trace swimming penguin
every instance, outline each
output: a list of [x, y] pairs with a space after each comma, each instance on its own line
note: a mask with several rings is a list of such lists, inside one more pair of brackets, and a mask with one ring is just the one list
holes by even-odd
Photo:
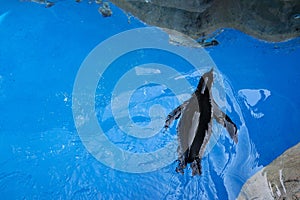
[[167, 117], [164, 126], [167, 130], [173, 121], [181, 117], [177, 127], [178, 143], [178, 159], [179, 163], [176, 171], [183, 174], [187, 163], [191, 163], [190, 165], [192, 169], [192, 175], [201, 175], [201, 160], [204, 154], [206, 146], [212, 133], [212, 120], [213, 118], [227, 129], [228, 133], [235, 143], [238, 143], [237, 128], [235, 124], [219, 107], [213, 99], [211, 90], [213, 82], [213, 69], [212, 69], [201, 77], [196, 90], [190, 99], [186, 101], [171, 112]]

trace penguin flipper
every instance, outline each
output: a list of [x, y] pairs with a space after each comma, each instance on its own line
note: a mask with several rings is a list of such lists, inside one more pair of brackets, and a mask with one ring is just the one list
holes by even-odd
[[171, 112], [168, 115], [165, 121], [164, 129], [165, 127], [165, 129], [169, 128], [169, 127], [172, 123], [173, 121], [178, 119], [181, 115], [182, 111], [185, 107], [187, 105], [187, 101], [185, 102], [176, 108]]
[[213, 116], [216, 120], [219, 123], [227, 130], [230, 136], [236, 144], [238, 141], [237, 132], [237, 128], [236, 124], [232, 121], [230, 117], [223, 112], [219, 107], [213, 99], [212, 103], [213, 107]]

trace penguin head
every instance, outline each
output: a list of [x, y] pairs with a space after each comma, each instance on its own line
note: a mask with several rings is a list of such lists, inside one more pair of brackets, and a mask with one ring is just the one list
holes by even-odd
[[201, 94], [204, 94], [205, 89], [206, 89], [210, 90], [212, 86], [213, 80], [213, 68], [208, 72], [204, 73], [200, 79], [199, 83], [197, 87], [197, 90], [201, 92]]

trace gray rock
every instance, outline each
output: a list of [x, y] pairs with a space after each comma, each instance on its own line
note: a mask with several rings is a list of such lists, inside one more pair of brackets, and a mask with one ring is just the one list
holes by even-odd
[[54, 5], [54, 2], [53, 2], [46, 0], [28, 0], [28, 1], [37, 3], [42, 4], [44, 4], [46, 8], [48, 8]]
[[166, 32], [169, 36], [169, 43], [174, 45], [181, 46], [185, 46], [194, 48], [198, 48], [203, 47], [200, 44], [190, 37], [182, 33], [175, 30], [168, 29], [166, 28], [162, 28], [162, 30]]
[[272, 163], [265, 167], [250, 178], [244, 185], [237, 199], [240, 200], [256, 199], [258, 200], [271, 199], [282, 200], [286, 199], [295, 200], [300, 200], [300, 144], [299, 142], [297, 145], [289, 149], [276, 159]]
[[294, 0], [226, 0], [162, 0], [110, 0], [115, 4], [126, 11], [131, 13], [139, 18], [143, 21], [149, 24], [165, 28], [173, 29], [188, 35], [194, 39], [202, 37], [215, 31], [220, 28], [229, 27], [238, 29], [246, 33], [265, 40], [272, 41], [280, 41], [295, 37], [300, 36], [300, 0]]
[[104, 2], [103, 4], [98, 10], [102, 15], [104, 17], [108, 17], [112, 15], [112, 10], [111, 10], [108, 2]]

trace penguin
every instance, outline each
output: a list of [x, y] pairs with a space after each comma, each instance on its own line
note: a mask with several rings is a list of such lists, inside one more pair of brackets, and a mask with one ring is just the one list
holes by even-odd
[[177, 154], [178, 152], [178, 165], [175, 171], [184, 174], [184, 170], [189, 162], [192, 170], [192, 175], [202, 175], [201, 166], [201, 160], [204, 155], [205, 148], [212, 134], [212, 121], [214, 119], [224, 127], [225, 127], [233, 141], [236, 143], [238, 142], [237, 131], [237, 126], [231, 119], [231, 118], [222, 111], [214, 100], [212, 95], [213, 73], [213, 67], [210, 71], [203, 74], [194, 93], [192, 94], [190, 99], [189, 99], [169, 113], [165, 121], [164, 129], [168, 129], [174, 120], [180, 119], [177, 127], [178, 145]]

